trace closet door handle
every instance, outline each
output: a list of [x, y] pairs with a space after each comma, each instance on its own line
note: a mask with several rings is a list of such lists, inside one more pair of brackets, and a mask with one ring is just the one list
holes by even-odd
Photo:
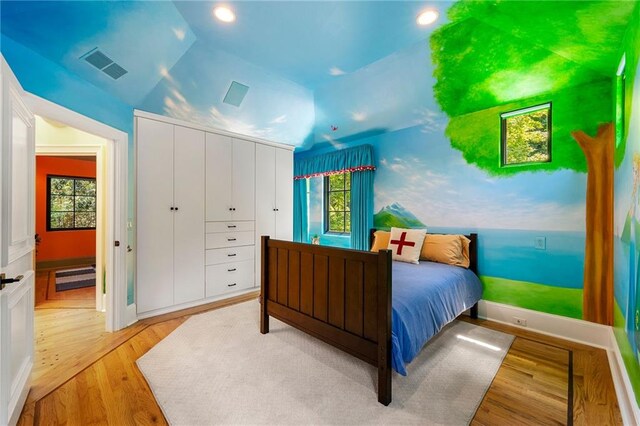
[[237, 283], [232, 283], [234, 284], [228, 284], [228, 287], [231, 287], [236, 286]]
[[174, 207], [170, 207], [170, 210], [173, 211], [176, 209]]
[[178, 207], [175, 207], [175, 211], [178, 211]]
[[235, 228], [238, 226], [234, 225], [227, 225], [227, 228]]
[[228, 243], [229, 242], [236, 241], [236, 238], [227, 238]]
[[230, 272], [234, 272], [238, 269], [234, 268], [231, 268], [233, 269], [229, 269], [226, 271]]
[[232, 211], [233, 211], [233, 207], [232, 209], [231, 207], [227, 210]]
[[232, 254], [227, 254], [228, 257], [235, 257], [236, 255], [236, 253], [230, 253]]

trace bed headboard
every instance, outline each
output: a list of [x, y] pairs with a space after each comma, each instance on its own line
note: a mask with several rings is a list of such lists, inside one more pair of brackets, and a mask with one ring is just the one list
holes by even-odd
[[[470, 264], [469, 269], [473, 271], [478, 276], [478, 266], [477, 245], [477, 241], [478, 233], [471, 233], [469, 234], [462, 234], [470, 240], [469, 251]], [[369, 247], [372, 247], [375, 233], [378, 229], [373, 228], [370, 230]]]

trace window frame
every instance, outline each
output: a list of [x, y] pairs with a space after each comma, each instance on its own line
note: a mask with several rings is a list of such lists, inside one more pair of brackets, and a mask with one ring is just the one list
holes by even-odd
[[[96, 230], [97, 226], [97, 182], [96, 178], [77, 176], [75, 176], [48, 174], [47, 177], [46, 214], [46, 228], [47, 232], [67, 231], [90, 230]], [[51, 228], [51, 199], [52, 195], [60, 195], [51, 193], [51, 179], [72, 179], [74, 182], [73, 189], [74, 187], [74, 194], [69, 196], [74, 197], [74, 209], [72, 212], [74, 216], [74, 225], [75, 223], [75, 215], [77, 212], [75, 206], [75, 199], [76, 195], [75, 190], [75, 183], [77, 180], [92, 181], [96, 184], [96, 193], [93, 198], [95, 199], [95, 209], [92, 211], [79, 211], [82, 213], [86, 212], [90, 213], [93, 212], [96, 216], [96, 226], [92, 227]], [[57, 211], [53, 211], [55, 214]]]
[[[346, 185], [342, 190], [330, 191], [330, 184], [329, 180], [332, 175], [323, 176], [323, 211], [324, 227], [323, 225], [324, 234], [345, 236], [351, 234], [351, 231], [346, 231], [346, 216], [345, 219], [345, 227], [343, 231], [334, 231], [329, 229], [329, 205], [330, 193], [336, 193], [341, 192], [344, 194], [349, 193], [349, 199], [345, 203], [345, 209], [348, 201], [349, 210], [343, 210], [339, 211], [345, 214], [349, 212], [349, 229], [351, 229], [351, 181], [348, 189], [346, 189]], [[349, 180], [351, 177], [351, 172], [344, 172], [343, 175], [349, 175]]]
[[[539, 164], [544, 164], [552, 162], [552, 101], [548, 102], [505, 112], [500, 114], [500, 167], [510, 167], [529, 166]], [[548, 109], [547, 124], [547, 131], [548, 135], [547, 139], [548, 155], [548, 159], [544, 161], [531, 161], [515, 163], [507, 163], [507, 120], [513, 117], [527, 114], [546, 109]]]

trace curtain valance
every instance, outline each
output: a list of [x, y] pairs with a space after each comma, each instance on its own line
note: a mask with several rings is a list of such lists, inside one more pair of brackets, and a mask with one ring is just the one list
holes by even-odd
[[373, 151], [372, 145], [361, 145], [355, 147], [349, 148], [307, 158], [296, 161], [294, 165], [294, 179], [296, 180], [341, 173], [371, 170], [375, 170]]

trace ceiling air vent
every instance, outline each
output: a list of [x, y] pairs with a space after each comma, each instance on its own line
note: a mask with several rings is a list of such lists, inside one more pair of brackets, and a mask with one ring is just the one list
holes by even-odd
[[96, 68], [102, 71], [113, 79], [118, 79], [128, 72], [123, 67], [116, 63], [96, 47], [80, 57]]
[[233, 80], [222, 102], [239, 107], [247, 93], [249, 89], [249, 87]]
[[104, 73], [108, 75], [114, 79], [117, 79], [127, 73], [127, 70], [126, 70], [116, 63], [112, 63], [102, 70]]

